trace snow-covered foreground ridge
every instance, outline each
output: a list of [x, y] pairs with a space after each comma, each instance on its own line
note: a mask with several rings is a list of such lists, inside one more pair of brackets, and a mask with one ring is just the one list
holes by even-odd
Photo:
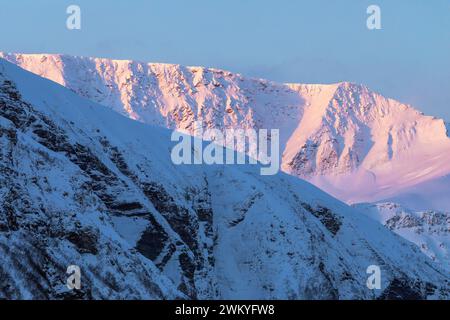
[[304, 178], [344, 201], [351, 202], [370, 202], [388, 199], [418, 209], [450, 210], [450, 186], [447, 182], [450, 171], [450, 141], [444, 120], [423, 115], [412, 107], [382, 96], [361, 85], [342, 83], [326, 85], [281, 84], [259, 79], [251, 79], [222, 70], [165, 64], [41, 54], [0, 54], [0, 56], [34, 73], [52, 80], [91, 100], [112, 108], [122, 114], [145, 123], [192, 132], [194, 121], [201, 120], [206, 128], [231, 128], [280, 129], [282, 167], [285, 172]]
[[[370, 219], [304, 181], [283, 173], [272, 176], [260, 176], [258, 166], [174, 166], [170, 160], [170, 131], [130, 120], [102, 106], [85, 99], [52, 82], [34, 75], [0, 59], [0, 298], [7, 298], [173, 298], [286, 298], [290, 299], [371, 298], [449, 298], [449, 275], [411, 244]], [[69, 291], [65, 285], [67, 265], [79, 265], [82, 271], [82, 291]], [[382, 271], [382, 289], [370, 291], [366, 286], [368, 265], [379, 265]]]

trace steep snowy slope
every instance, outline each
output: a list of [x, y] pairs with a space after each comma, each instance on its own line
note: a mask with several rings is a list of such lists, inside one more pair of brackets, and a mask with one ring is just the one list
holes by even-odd
[[386, 226], [386, 227], [419, 246], [424, 253], [434, 260], [439, 262], [443, 266], [450, 271], [450, 256], [449, 252], [450, 246], [450, 212], [445, 212], [429, 211], [415, 212], [394, 203], [379, 203], [377, 204], [359, 204], [354, 207], [356, 207], [370, 217]]
[[[360, 85], [345, 83], [326, 85], [279, 84], [259, 79], [250, 79], [221, 70], [163, 64], [150, 64], [137, 62], [54, 55], [0, 54], [2, 57], [30, 71], [64, 85], [80, 95], [109, 107], [129, 117], [146, 123], [193, 132], [193, 122], [198, 119], [208, 128], [279, 128], [281, 136], [282, 166], [284, 171], [306, 179], [344, 201], [351, 202], [368, 202], [390, 199], [420, 209], [422, 203], [417, 199], [426, 200], [430, 209], [450, 209], [450, 205], [438, 194], [450, 191], [450, 186], [446, 183], [442, 191], [442, 178], [450, 173], [450, 141], [444, 121], [423, 115], [411, 107], [381, 96]], [[428, 194], [420, 194], [425, 188], [417, 188], [415, 204], [408, 203], [414, 187], [426, 183]]]
[[[414, 246], [372, 220], [300, 179], [281, 173], [274, 176], [260, 176], [258, 166], [174, 166], [170, 159], [170, 132], [127, 119], [60, 86], [0, 60], [0, 250], [0, 298], [176, 298], [288, 298], [292, 299], [355, 298], [449, 298], [449, 276]], [[82, 274], [82, 292], [70, 291], [65, 287], [66, 269], [69, 264], [80, 265]], [[382, 289], [372, 291], [366, 287], [368, 265], [380, 265]]]

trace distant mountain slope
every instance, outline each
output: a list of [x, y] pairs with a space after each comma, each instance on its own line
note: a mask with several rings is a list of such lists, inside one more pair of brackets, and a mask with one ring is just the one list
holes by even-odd
[[[129, 120], [54, 83], [36, 76], [0, 59], [0, 280], [0, 298], [81, 298], [160, 299], [164, 298], [339, 299], [449, 298], [449, 276], [415, 247], [379, 224], [300, 179], [281, 173], [274, 176], [259, 176], [259, 166], [174, 166], [170, 160], [170, 132]], [[82, 272], [82, 291], [73, 293], [65, 287], [66, 269], [69, 264], [80, 265]], [[382, 269], [382, 289], [373, 291], [366, 287], [367, 267], [374, 264]]]
[[[395, 194], [385, 199], [385, 201], [390, 202], [399, 203], [406, 207], [413, 208], [417, 211], [424, 211], [429, 210], [450, 212], [449, 207], [450, 209], [450, 175], [446, 175], [441, 177], [429, 180], [404, 189], [401, 193]], [[445, 208], [441, 210], [440, 208]]]
[[450, 212], [427, 211], [415, 212], [394, 203], [379, 203], [375, 204], [359, 204], [354, 206], [371, 218], [381, 223], [391, 230], [417, 245], [426, 254], [435, 261], [439, 262], [443, 267], [450, 271]]
[[[393, 198], [411, 208], [416, 204], [403, 203], [412, 187], [425, 183], [432, 185], [434, 180], [450, 174], [450, 141], [444, 120], [426, 116], [409, 106], [377, 94], [363, 86], [349, 83], [326, 85], [281, 84], [259, 79], [251, 79], [225, 71], [200, 67], [185, 67], [174, 65], [56, 55], [0, 54], [0, 56], [34, 73], [60, 83], [78, 94], [109, 107], [129, 117], [146, 123], [193, 132], [193, 122], [198, 119], [208, 128], [281, 128], [282, 167], [284, 171], [306, 179], [346, 202], [370, 202]], [[439, 197], [431, 197], [425, 197], [431, 209], [450, 209]]]

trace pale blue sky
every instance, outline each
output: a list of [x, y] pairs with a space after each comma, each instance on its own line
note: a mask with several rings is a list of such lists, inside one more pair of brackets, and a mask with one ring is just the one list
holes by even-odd
[[[0, 0], [0, 50], [12, 52], [43, 53], [60, 53], [196, 65], [222, 68], [247, 75], [285, 82], [326, 83], [346, 80], [365, 84], [385, 95], [414, 105], [426, 113], [450, 119], [450, 0], [312, 0], [304, 1], [270, 0], [163, 0], [159, 1], [143, 0]], [[77, 3], [82, 9], [82, 31], [70, 31], [66, 29], [66, 6]], [[366, 7], [374, 3], [381, 7], [382, 30], [369, 31], [366, 27]]]

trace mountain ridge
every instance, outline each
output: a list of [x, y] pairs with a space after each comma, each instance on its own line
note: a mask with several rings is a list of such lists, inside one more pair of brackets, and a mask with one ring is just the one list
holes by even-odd
[[[450, 140], [448, 136], [448, 125], [441, 119], [424, 115], [411, 106], [386, 98], [364, 86], [348, 82], [322, 85], [318, 84], [282, 84], [262, 79], [251, 78], [218, 69], [199, 67], [184, 67], [179, 65], [136, 62], [131, 60], [115, 60], [53, 55], [0, 54], [3, 57], [26, 69], [64, 85], [78, 94], [136, 120], [193, 134], [193, 123], [199, 119], [206, 128], [280, 129], [280, 147], [282, 151], [282, 169], [290, 174], [304, 178], [347, 203], [373, 202], [391, 199], [401, 202], [408, 190], [425, 182], [429, 187], [432, 182], [450, 174]], [[444, 210], [439, 199], [427, 196], [432, 209]]]

